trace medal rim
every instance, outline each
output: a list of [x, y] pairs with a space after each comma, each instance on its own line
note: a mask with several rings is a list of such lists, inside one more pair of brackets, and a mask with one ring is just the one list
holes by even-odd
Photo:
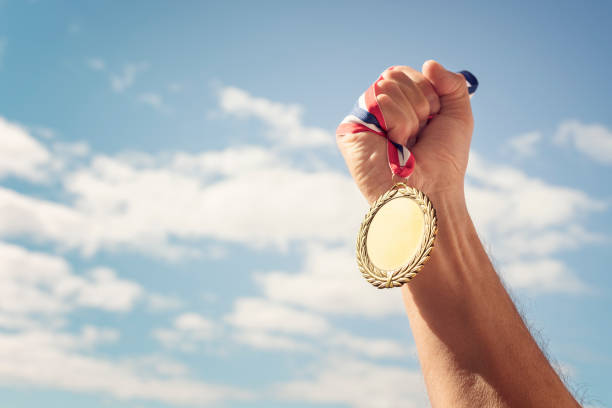
[[[422, 192], [403, 183], [396, 183], [393, 187], [379, 197], [371, 206], [362, 223], [358, 236], [356, 252], [358, 267], [364, 278], [374, 286], [380, 289], [387, 288], [399, 287], [408, 282], [417, 275], [429, 258], [434, 245], [435, 238], [437, 231], [437, 219], [435, 209], [427, 196]], [[392, 200], [404, 197], [413, 200], [420, 208], [424, 217], [424, 229], [421, 244], [412, 258], [401, 267], [390, 270], [386, 270], [376, 267], [371, 261], [367, 249], [367, 237], [370, 226], [375, 216], [382, 207]]]

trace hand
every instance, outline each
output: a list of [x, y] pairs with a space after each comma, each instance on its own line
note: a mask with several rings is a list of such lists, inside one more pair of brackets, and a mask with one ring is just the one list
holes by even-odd
[[[463, 181], [466, 169], [473, 126], [473, 120], [466, 82], [462, 75], [448, 71], [440, 64], [432, 60], [425, 62], [421, 72], [405, 66], [399, 66], [386, 70], [378, 84], [380, 93], [376, 96], [387, 127], [388, 136], [391, 140], [409, 147], [416, 160], [416, 167], [408, 183], [422, 191], [430, 197], [445, 194], [463, 193]], [[373, 133], [364, 132], [355, 134], [337, 135], [337, 142], [351, 174], [365, 198], [371, 203], [394, 184], [387, 160], [387, 141], [382, 137]], [[428, 117], [432, 114], [436, 115], [428, 123]]]

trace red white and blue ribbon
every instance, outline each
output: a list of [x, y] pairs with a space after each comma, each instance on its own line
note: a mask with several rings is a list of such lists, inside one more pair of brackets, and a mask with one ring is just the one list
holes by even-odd
[[[336, 134], [350, 134], [364, 132], [371, 132], [386, 138], [388, 142], [388, 159], [390, 168], [393, 173], [401, 177], [408, 178], [414, 169], [416, 162], [414, 157], [406, 146], [392, 142], [387, 135], [387, 127], [376, 97], [378, 93], [377, 84], [383, 78], [381, 74], [378, 80], [374, 83], [360, 96], [351, 113], [344, 118], [336, 130]], [[466, 80], [470, 95], [474, 93], [478, 86], [478, 82], [475, 76], [468, 71], [460, 71]]]

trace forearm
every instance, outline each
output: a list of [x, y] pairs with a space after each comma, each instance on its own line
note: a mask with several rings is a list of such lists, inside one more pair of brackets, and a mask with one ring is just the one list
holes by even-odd
[[506, 406], [519, 407], [538, 406], [573, 407], [578, 405], [550, 365], [525, 326], [511, 299], [499, 279], [478, 237], [465, 205], [463, 191], [453, 194], [445, 193], [439, 197], [430, 197], [437, 210], [439, 231], [430, 261], [416, 278], [402, 288], [406, 310], [409, 318], [431, 402], [434, 407], [487, 406]]

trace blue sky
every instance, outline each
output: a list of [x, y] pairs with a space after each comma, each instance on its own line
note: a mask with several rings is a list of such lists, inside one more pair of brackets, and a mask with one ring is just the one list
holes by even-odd
[[333, 131], [360, 93], [389, 65], [419, 66], [432, 57], [454, 70], [470, 69], [482, 84], [472, 102], [476, 122], [466, 188], [470, 211], [495, 264], [539, 339], [579, 397], [590, 407], [612, 406], [608, 374], [612, 368], [610, 310], [610, 256], [612, 136], [609, 69], [612, 7], [604, 2], [475, 3], [441, 2], [290, 2], [68, 2], [0, 0], [0, 362], [0, 397], [10, 407], [175, 407], [418, 407], [428, 405], [413, 342], [397, 291], [376, 292], [359, 276], [354, 259], [354, 238], [367, 205], [357, 192], [336, 149]]

